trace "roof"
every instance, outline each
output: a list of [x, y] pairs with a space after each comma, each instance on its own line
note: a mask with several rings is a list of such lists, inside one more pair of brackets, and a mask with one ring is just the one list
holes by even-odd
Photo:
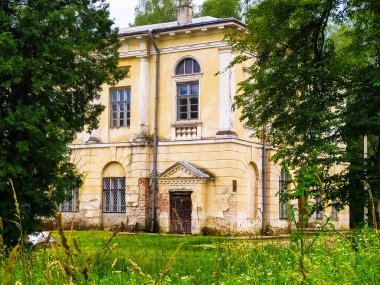
[[181, 25], [177, 21], [162, 23], [147, 25], [131, 27], [127, 28], [123, 28], [119, 30], [119, 36], [128, 36], [133, 35], [146, 34], [150, 31], [155, 32], [160, 32], [174, 30], [184, 29], [202, 26], [206, 26], [211, 25], [227, 23], [229, 22], [234, 23], [240, 26], [245, 27], [243, 23], [233, 18], [217, 18], [208, 16], [204, 16], [206, 17], [193, 18], [192, 23]]

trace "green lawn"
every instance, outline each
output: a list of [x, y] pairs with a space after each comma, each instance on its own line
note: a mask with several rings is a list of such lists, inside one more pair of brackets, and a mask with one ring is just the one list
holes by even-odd
[[[18, 280], [24, 284], [232, 284], [302, 284], [303, 276], [299, 268], [300, 248], [297, 243], [278, 239], [274, 240], [241, 239], [226, 237], [180, 236], [143, 234], [133, 234], [117, 233], [113, 238], [113, 233], [108, 231], [76, 231], [64, 233], [69, 246], [62, 246], [61, 238], [57, 233], [53, 233], [59, 242], [58, 246], [51, 248], [41, 248], [37, 250], [24, 249], [19, 253], [13, 275], [12, 285]], [[305, 276], [305, 284], [375, 284], [380, 276], [380, 254], [378, 234], [370, 229], [350, 236], [339, 234], [321, 236], [304, 256]], [[0, 256], [0, 280], [3, 280], [7, 271], [6, 267], [9, 259]]]

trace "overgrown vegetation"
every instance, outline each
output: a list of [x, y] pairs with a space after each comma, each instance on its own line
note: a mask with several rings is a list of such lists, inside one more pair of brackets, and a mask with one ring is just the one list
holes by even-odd
[[321, 234], [313, 243], [304, 256], [303, 270], [299, 268], [300, 247], [296, 239], [272, 240], [249, 238], [156, 235], [146, 234], [127, 234], [108, 231], [56, 232], [52, 234], [60, 241], [58, 246], [35, 248], [16, 248], [8, 255], [0, 254], [0, 279], [5, 284], [67, 284], [304, 284], [375, 284], [380, 271], [380, 258], [379, 235], [375, 230], [367, 228], [348, 234], [334, 233]]
[[[14, 284], [249, 284], [356, 284], [360, 282], [367, 284], [375, 284], [380, 270], [380, 245], [378, 230], [367, 228], [348, 234], [337, 233], [332, 229], [327, 220], [317, 235], [307, 235], [304, 230], [305, 224], [295, 220], [297, 208], [292, 211], [293, 220], [297, 226], [297, 230], [288, 238], [265, 239], [260, 237], [186, 236], [120, 233], [117, 228], [113, 231], [74, 231], [64, 232], [61, 221], [61, 213], [57, 214], [57, 231], [52, 234], [60, 242], [56, 245], [41, 244], [37, 247], [28, 246], [24, 241], [16, 193], [14, 194], [16, 213], [14, 220], [20, 230], [19, 244], [12, 248], [5, 248], [0, 242], [0, 279], [3, 285]], [[306, 184], [316, 178], [305, 179], [305, 172], [294, 191], [303, 191]], [[0, 222], [0, 234], [2, 229]]]
[[[380, 125], [379, 101], [380, 47], [379, 41], [380, 4], [378, 0], [353, 1], [341, 0], [308, 0], [302, 1], [280, 0], [263, 0], [254, 2], [246, 14], [247, 31], [229, 34], [226, 39], [233, 49], [237, 56], [232, 64], [241, 63], [248, 65], [249, 78], [240, 83], [240, 94], [234, 98], [236, 106], [242, 110], [242, 118], [254, 131], [254, 135], [277, 149], [272, 160], [282, 163], [283, 167], [294, 168], [300, 163], [317, 169], [324, 186], [314, 197], [320, 196], [328, 206], [350, 205], [351, 213], [351, 227], [361, 226], [364, 221], [364, 206], [369, 203], [371, 193], [374, 198], [375, 212], [370, 211], [369, 215], [374, 215], [379, 220], [378, 208], [380, 200]], [[363, 138], [368, 138], [368, 150], [364, 147]]]

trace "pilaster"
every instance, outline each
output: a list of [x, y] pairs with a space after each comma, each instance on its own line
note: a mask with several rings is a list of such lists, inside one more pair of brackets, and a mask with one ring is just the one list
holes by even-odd
[[228, 67], [230, 63], [233, 59], [233, 55], [230, 47], [227, 48], [220, 48], [219, 51], [220, 64], [219, 65], [219, 114], [219, 130], [216, 135], [219, 137], [236, 137], [236, 133], [234, 131], [234, 124], [233, 120], [234, 116], [234, 112], [232, 110], [232, 106], [234, 98], [235, 90], [235, 67]]

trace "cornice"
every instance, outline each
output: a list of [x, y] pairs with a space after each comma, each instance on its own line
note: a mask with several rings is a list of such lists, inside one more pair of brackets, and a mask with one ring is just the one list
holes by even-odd
[[[262, 148], [262, 144], [243, 140], [234, 138], [221, 138], [217, 139], [209, 138], [202, 139], [186, 140], [168, 141], [159, 141], [157, 146], [181, 145], [196, 145], [209, 144], [232, 143], [251, 147]], [[108, 143], [86, 144], [70, 144], [67, 146], [71, 149], [84, 149], [97, 148], [120, 147], [150, 147], [153, 145], [150, 143], [128, 142], [121, 142], [119, 143]], [[267, 149], [271, 149], [273, 148], [267, 145]]]
[[[225, 42], [221, 41], [208, 41], [210, 42], [205, 42], [201, 43], [185, 45], [169, 47], [164, 48], [160, 48], [160, 54], [166, 54], [187, 51], [191, 51], [196, 50], [213, 48], [217, 48], [221, 49], [230, 47]], [[141, 50], [136, 50], [125, 52], [120, 52], [119, 54], [120, 58], [141, 57], [147, 56], [150, 55], [155, 55], [155, 51], [154, 49], [146, 50], [148, 49], [145, 49]]]

